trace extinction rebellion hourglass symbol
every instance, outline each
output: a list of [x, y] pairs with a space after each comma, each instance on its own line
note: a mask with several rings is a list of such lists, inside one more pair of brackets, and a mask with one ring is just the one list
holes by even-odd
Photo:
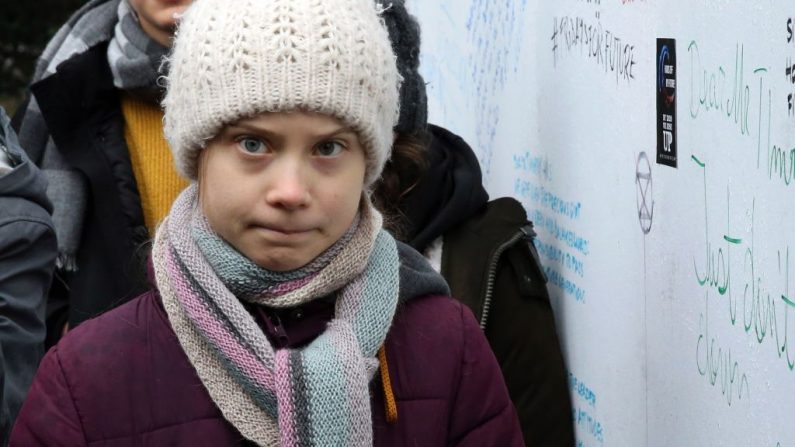
[[641, 152], [638, 156], [636, 164], [636, 175], [637, 201], [638, 217], [641, 228], [644, 234], [648, 234], [651, 229], [653, 217], [653, 193], [651, 169], [651, 165], [645, 152]]

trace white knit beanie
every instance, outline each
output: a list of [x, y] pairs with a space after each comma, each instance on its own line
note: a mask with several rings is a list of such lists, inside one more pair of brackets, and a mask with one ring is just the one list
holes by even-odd
[[300, 110], [325, 114], [338, 118], [356, 131], [366, 151], [367, 163], [365, 185], [370, 186], [378, 178], [391, 151], [394, 127], [397, 122], [400, 79], [387, 31], [375, 0], [196, 0], [181, 19], [170, 58], [165, 100], [165, 135], [170, 144], [178, 170], [185, 177], [196, 180], [198, 156], [205, 145], [227, 125], [261, 113]]

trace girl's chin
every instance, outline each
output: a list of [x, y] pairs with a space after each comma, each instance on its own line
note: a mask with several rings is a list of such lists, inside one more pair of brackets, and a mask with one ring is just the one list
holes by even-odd
[[[293, 249], [287, 249], [283, 247], [277, 248], [270, 247], [267, 251], [267, 255], [263, 256], [251, 256], [245, 255], [251, 260], [260, 267], [267, 270], [278, 272], [285, 272], [299, 269], [305, 266], [314, 259], [303, 253], [298, 253]], [[264, 253], [260, 250], [260, 254]]]

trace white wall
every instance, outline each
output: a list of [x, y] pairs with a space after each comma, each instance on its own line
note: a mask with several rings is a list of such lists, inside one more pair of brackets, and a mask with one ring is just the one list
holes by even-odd
[[[788, 109], [788, 94], [795, 94], [793, 79], [786, 76], [785, 66], [795, 64], [795, 39], [788, 43], [788, 18], [795, 20], [795, 3], [781, 0], [671, 0], [664, 2], [636, 0], [409, 0], [409, 7], [423, 24], [423, 73], [428, 83], [431, 120], [460, 134], [477, 149], [491, 196], [514, 195], [522, 201], [540, 233], [539, 246], [547, 272], [571, 380], [578, 440], [584, 446], [795, 446], [795, 345], [795, 292], [789, 292], [789, 280], [795, 267], [795, 117]], [[656, 38], [676, 38], [677, 64], [678, 168], [656, 164]], [[650, 233], [644, 235], [638, 213], [644, 203], [652, 216]], [[769, 164], [780, 148], [784, 168]]]

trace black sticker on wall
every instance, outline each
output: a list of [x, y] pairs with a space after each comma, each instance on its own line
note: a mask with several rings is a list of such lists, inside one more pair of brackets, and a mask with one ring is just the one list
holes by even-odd
[[657, 107], [657, 163], [670, 166], [677, 167], [677, 146], [676, 119], [676, 54], [675, 39], [657, 39], [657, 80], [656, 85]]

